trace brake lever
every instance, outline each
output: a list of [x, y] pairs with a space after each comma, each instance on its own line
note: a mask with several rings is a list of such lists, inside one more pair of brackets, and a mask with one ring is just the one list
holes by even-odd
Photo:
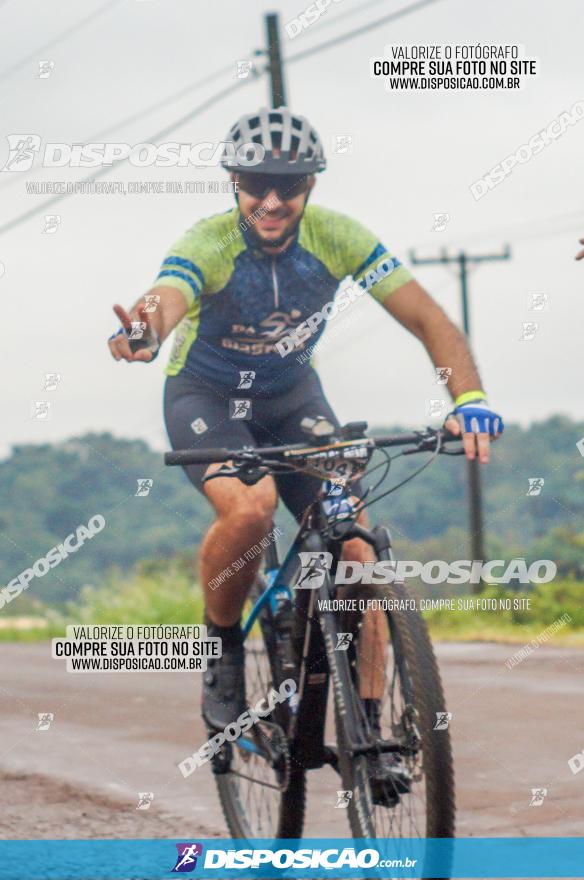
[[249, 463], [247, 464], [241, 464], [237, 466], [230, 466], [223, 464], [214, 472], [204, 477], [202, 482], [206, 482], [216, 478], [226, 477], [231, 478], [237, 478], [246, 485], [254, 485], [270, 472], [266, 466]]
[[222, 464], [218, 469], [210, 474], [204, 476], [201, 482], [206, 482], [219, 477], [230, 477], [238, 475], [238, 469], [232, 466], [226, 464]]
[[405, 450], [402, 454], [403, 456], [415, 454], [424, 451], [435, 451], [438, 443], [438, 437], [437, 433], [429, 435], [419, 432], [420, 440], [413, 449]]

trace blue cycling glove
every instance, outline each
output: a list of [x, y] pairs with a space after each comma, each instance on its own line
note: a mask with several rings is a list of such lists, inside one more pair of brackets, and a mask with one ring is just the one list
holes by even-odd
[[455, 417], [464, 433], [485, 433], [493, 437], [503, 433], [504, 425], [502, 417], [493, 411], [485, 398], [465, 400], [466, 395], [461, 395], [463, 402], [456, 406], [450, 415]]

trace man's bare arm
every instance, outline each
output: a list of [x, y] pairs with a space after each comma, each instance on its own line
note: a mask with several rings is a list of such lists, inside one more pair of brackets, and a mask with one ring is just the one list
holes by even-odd
[[[161, 343], [164, 341], [188, 311], [188, 304], [183, 294], [173, 287], [156, 287], [139, 299], [128, 313], [119, 305], [114, 305], [114, 310], [124, 329], [130, 330], [132, 322], [141, 322], [146, 324], [145, 336], [156, 334]], [[120, 334], [107, 341], [114, 360], [139, 361], [149, 362], [153, 359], [152, 353], [144, 349], [132, 352], [127, 336]], [[152, 299], [153, 296], [160, 297], [158, 301]], [[155, 304], [154, 311], [150, 311]]]
[[453, 370], [448, 382], [448, 388], [454, 400], [465, 391], [482, 389], [480, 377], [465, 336], [452, 322], [441, 308], [416, 281], [412, 279], [387, 297], [384, 303], [385, 309], [424, 344], [435, 367], [449, 367]]
[[157, 296], [161, 299], [156, 305], [155, 310], [148, 313], [151, 326], [162, 342], [166, 339], [186, 314], [188, 310], [188, 305], [184, 295], [174, 287], [155, 287], [137, 301], [130, 311], [130, 316], [133, 321], [139, 320], [138, 315], [145, 305], [153, 300], [147, 300], [147, 297]]

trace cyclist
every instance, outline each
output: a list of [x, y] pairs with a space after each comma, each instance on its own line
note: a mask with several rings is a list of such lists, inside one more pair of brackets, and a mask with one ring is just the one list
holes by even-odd
[[[229, 130], [222, 164], [236, 186], [236, 205], [232, 210], [196, 222], [169, 251], [151, 290], [127, 312], [119, 305], [113, 307], [123, 326], [108, 342], [114, 359], [132, 362], [152, 362], [169, 333], [177, 326], [165, 387], [165, 420], [173, 448], [272, 445], [306, 441], [299, 423], [307, 416], [323, 416], [339, 426], [308, 357], [323, 331], [340, 281], [351, 275], [354, 287], [340, 299], [367, 293], [424, 344], [435, 367], [450, 366], [448, 385], [456, 405], [446, 427], [462, 436], [467, 457], [489, 461], [489, 439], [503, 431], [502, 420], [490, 409], [465, 338], [399, 260], [365, 226], [339, 213], [308, 203], [317, 177], [326, 164], [320, 139], [307, 119], [281, 107], [245, 115]], [[217, 478], [203, 484], [201, 479], [220, 465], [186, 467], [187, 476], [212, 504], [216, 517], [203, 541], [199, 556], [209, 634], [223, 639], [223, 657], [210, 664], [203, 681], [203, 714], [209, 726], [223, 728], [245, 710], [241, 609], [261, 563], [259, 557], [244, 561], [244, 554], [270, 531], [278, 496], [298, 520], [319, 489], [319, 480], [294, 474], [266, 477], [251, 487], [229, 478]], [[409, 780], [397, 757], [372, 755], [370, 770], [373, 781], [392, 777], [402, 792], [408, 790]], [[383, 657], [383, 615], [366, 614], [360, 640], [364, 655]], [[361, 682], [361, 693], [372, 727], [379, 729], [381, 677], [372, 665], [370, 680]], [[369, 561], [370, 548], [358, 539], [344, 545], [347, 559]], [[131, 346], [129, 334], [142, 337]]]

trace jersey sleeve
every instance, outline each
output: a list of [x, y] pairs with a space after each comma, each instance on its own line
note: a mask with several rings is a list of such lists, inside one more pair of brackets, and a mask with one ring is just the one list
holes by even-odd
[[412, 279], [412, 275], [399, 259], [390, 252], [371, 231], [357, 221], [343, 217], [338, 229], [339, 249], [343, 257], [345, 274], [350, 276], [370, 293], [378, 302], [383, 303], [387, 297]]
[[233, 241], [228, 248], [224, 242], [228, 237], [236, 219], [236, 211], [199, 221], [180, 237], [166, 254], [153, 287], [172, 287], [182, 292], [191, 310], [203, 294], [216, 292], [226, 281], [229, 275], [231, 261], [225, 257], [232, 257]]

